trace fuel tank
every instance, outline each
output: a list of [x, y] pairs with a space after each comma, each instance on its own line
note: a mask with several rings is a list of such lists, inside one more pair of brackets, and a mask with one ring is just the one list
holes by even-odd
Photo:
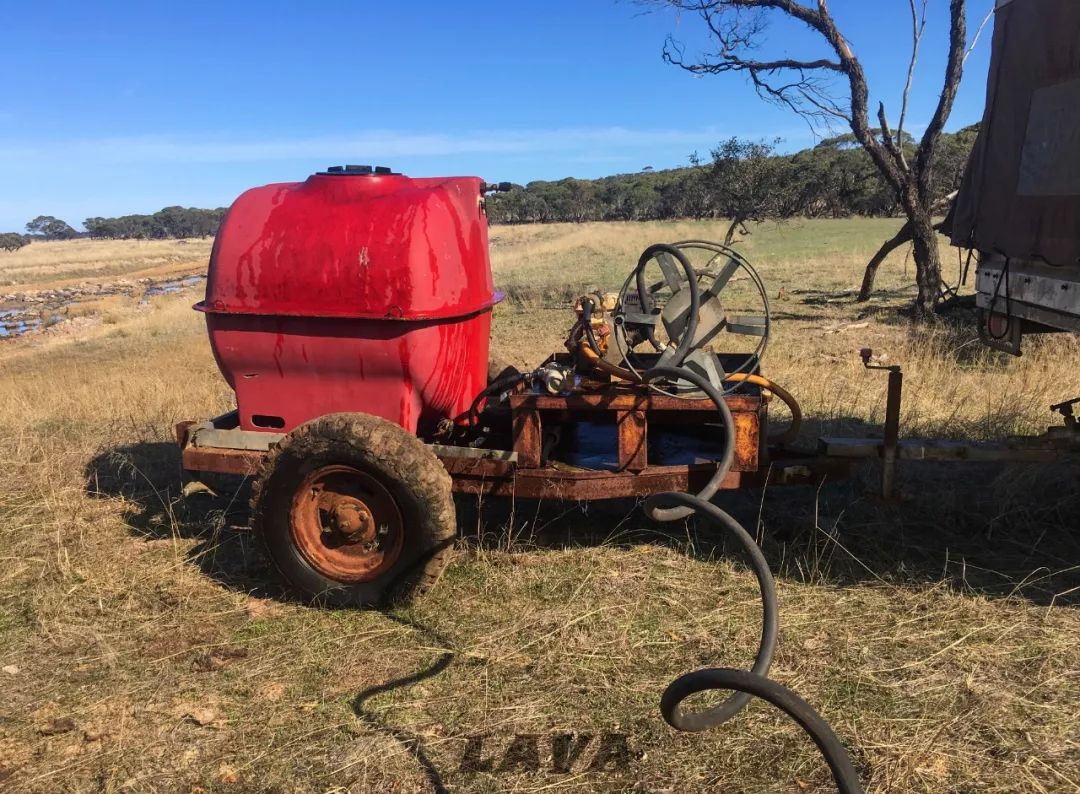
[[332, 412], [357, 411], [380, 416], [412, 432], [428, 432], [443, 418], [462, 422], [475, 395], [486, 385], [491, 309], [500, 297], [493, 291], [481, 179], [472, 177], [412, 178], [380, 168], [347, 165], [316, 174], [302, 182], [274, 184], [247, 190], [231, 206], [217, 235], [210, 260], [205, 300], [193, 307], [205, 313], [210, 342], [220, 370], [236, 394], [241, 429], [287, 431], [308, 420]]

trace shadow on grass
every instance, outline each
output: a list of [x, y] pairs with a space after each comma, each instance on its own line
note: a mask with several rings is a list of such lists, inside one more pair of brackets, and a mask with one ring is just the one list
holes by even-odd
[[[367, 709], [368, 701], [379, 695], [435, 677], [446, 670], [455, 658], [452, 650], [445, 650], [428, 666], [410, 675], [397, 678], [366, 689], [357, 694], [352, 703], [353, 712], [362, 721], [375, 730], [391, 737], [404, 749], [415, 757], [434, 793], [443, 794], [448, 791], [440, 772], [426, 752], [419, 738], [407, 730], [389, 725], [381, 717]], [[449, 648], [448, 641], [432, 629], [410, 619], [384, 612], [386, 618], [417, 632], [426, 635], [435, 647]]]
[[142, 442], [105, 451], [94, 457], [85, 469], [86, 491], [94, 497], [122, 499], [125, 520], [133, 535], [149, 541], [165, 538], [191, 539], [198, 542], [187, 551], [187, 559], [210, 578], [224, 586], [256, 596], [284, 600], [289, 597], [269, 564], [256, 549], [251, 534], [247, 532], [249, 484], [244, 478], [214, 475], [208, 481], [214, 491], [200, 490], [185, 496], [182, 490], [187, 479], [181, 467], [179, 450], [173, 442]]
[[[713, 501], [735, 516], [757, 538], [777, 578], [842, 586], [875, 583], [914, 588], [944, 583], [955, 590], [995, 598], [1014, 598], [1041, 605], [1080, 606], [1080, 491], [1075, 468], [1066, 463], [1045, 464], [947, 463], [906, 461], [899, 464], [899, 497], [885, 502], [879, 495], [880, 466], [875, 460], [855, 464], [848, 479], [812, 486], [781, 486], [720, 493]], [[599, 545], [626, 547], [643, 544], [664, 545], [701, 560], [742, 554], [726, 533], [700, 518], [660, 525], [647, 519], [636, 500], [614, 500], [582, 505], [531, 500], [478, 499], [459, 496], [459, 523], [466, 542], [480, 548], [519, 549]], [[880, 428], [852, 418], [807, 423], [806, 430], [813, 435], [880, 437]]]
[[[820, 487], [792, 486], [724, 493], [714, 499], [758, 536], [776, 576], [843, 586], [869, 582], [886, 582], [900, 587], [947, 583], [962, 590], [992, 597], [1022, 598], [1041, 605], [1080, 603], [1080, 497], [1075, 470], [1064, 464], [1019, 465], [906, 462], [900, 465], [900, 498], [886, 503], [876, 495], [878, 471], [875, 463], [864, 464], [846, 481], [825, 483]], [[180, 494], [183, 478], [176, 446], [167, 442], [137, 444], [101, 453], [86, 467], [89, 493], [124, 500], [131, 533], [146, 538], [178, 537], [198, 540], [187, 556], [209, 577], [227, 587], [264, 597], [289, 598], [270, 565], [258, 552], [249, 533], [229, 529], [247, 525], [247, 483], [236, 477], [213, 482], [215, 493]], [[659, 544], [705, 559], [736, 553], [722, 532], [696, 520], [664, 525], [648, 521], [634, 500], [613, 500], [586, 504], [458, 497], [459, 527], [467, 545], [527, 551], [530, 547]], [[869, 436], [880, 430], [852, 418], [815, 423], [812, 433]]]
[[[716, 500], [756, 535], [777, 578], [842, 586], [884, 582], [895, 587], [922, 587], [943, 582], [957, 590], [1045, 605], [1074, 606], [1080, 603], [1076, 560], [1080, 559], [1080, 537], [1075, 516], [1080, 514], [1074, 471], [1064, 466], [1015, 466], [905, 463], [900, 470], [904, 498], [887, 504], [873, 494], [878, 469], [872, 463], [842, 482], [721, 494]], [[247, 484], [238, 479], [216, 482], [216, 492], [181, 496], [182, 474], [177, 448], [169, 442], [135, 444], [99, 454], [86, 468], [87, 491], [95, 496], [123, 500], [131, 533], [149, 540], [178, 537], [196, 540], [187, 558], [210, 578], [231, 589], [278, 599], [289, 598], [273, 571], [254, 548], [249, 534], [228, 529], [247, 522]], [[461, 542], [474, 547], [506, 549], [527, 554], [530, 548], [560, 548], [603, 544], [617, 548], [646, 544], [662, 545], [699, 559], [741, 555], [722, 531], [699, 519], [660, 525], [646, 520], [636, 500], [616, 500], [586, 504], [457, 497]], [[451, 644], [428, 627], [387, 611], [384, 617], [427, 636], [439, 655], [419, 670], [358, 691], [350, 703], [355, 716], [369, 728], [392, 739], [415, 759], [431, 791], [446, 792], [444, 777], [417, 734], [389, 723], [372, 701], [377, 697], [444, 674], [456, 658]], [[855, 420], [820, 424], [820, 432], [869, 434], [870, 429]]]
[[[238, 477], [213, 477], [213, 492], [200, 490], [185, 497], [182, 492], [184, 477], [176, 445], [166, 442], [150, 442], [131, 445], [101, 453], [90, 462], [85, 471], [87, 493], [100, 498], [121, 498], [126, 509], [125, 518], [132, 533], [148, 541], [175, 537], [198, 541], [188, 552], [187, 559], [209, 577], [223, 586], [257, 596], [282, 600], [294, 600], [260, 552], [254, 548], [252, 536], [247, 532], [249, 483]], [[421, 670], [366, 689], [356, 695], [351, 705], [356, 717], [372, 729], [390, 737], [415, 758], [433, 792], [440, 794], [447, 791], [443, 778], [416, 735], [388, 723], [368, 705], [376, 696], [429, 679], [447, 670], [455, 655], [448, 649]], [[433, 647], [450, 648], [449, 642], [427, 626], [384, 610], [383, 617], [424, 635]]]

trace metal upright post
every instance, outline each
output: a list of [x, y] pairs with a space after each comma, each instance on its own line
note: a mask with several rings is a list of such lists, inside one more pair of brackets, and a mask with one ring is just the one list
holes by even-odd
[[900, 365], [883, 365], [871, 363], [872, 352], [871, 348], [864, 348], [859, 352], [865, 368], [872, 369], [887, 370], [888, 376], [886, 414], [884, 428], [884, 440], [881, 449], [882, 466], [881, 483], [881, 496], [887, 500], [894, 495], [896, 467], [898, 456], [899, 429], [903, 379], [903, 374]]

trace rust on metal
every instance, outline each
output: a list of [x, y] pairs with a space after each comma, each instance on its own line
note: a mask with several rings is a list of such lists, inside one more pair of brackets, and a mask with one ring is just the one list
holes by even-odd
[[[641, 471], [648, 467], [646, 446], [649, 423], [676, 424], [700, 424], [703, 420], [702, 412], [711, 413], [717, 410], [711, 399], [686, 399], [628, 387], [616, 386], [595, 394], [551, 395], [520, 391], [509, 398], [513, 414], [514, 448], [521, 468], [535, 468], [542, 464], [540, 423], [549, 421], [555, 423], [613, 417], [618, 427], [620, 470]], [[750, 394], [732, 394], [725, 397], [735, 423], [735, 454], [732, 469], [736, 471], [756, 471], [762, 460], [762, 425], [766, 420], [766, 405], [759, 396]], [[625, 421], [628, 415], [634, 415], [632, 426]]]
[[[1007, 462], [1022, 463], [1057, 462], [1070, 459], [1070, 453], [1078, 451], [1064, 446], [1055, 446], [1051, 436], [1041, 436], [1022, 441], [1002, 442], [971, 442], [936, 439], [903, 439], [898, 442], [895, 451], [896, 460], [915, 460], [953, 462]], [[867, 438], [821, 437], [818, 442], [820, 454], [831, 457], [850, 459], [883, 457], [886, 449], [882, 439]]]
[[176, 423], [174, 430], [177, 443], [182, 449], [186, 446], [189, 438], [190, 429], [198, 424], [198, 422], [187, 420]]
[[[542, 410], [594, 411], [599, 410], [637, 410], [681, 412], [686, 411], [716, 412], [716, 407], [710, 399], [687, 399], [651, 392], [645, 392], [625, 387], [612, 387], [603, 392], [592, 394], [577, 394], [566, 396], [557, 396], [527, 392], [512, 393], [509, 398], [512, 409], [526, 405]], [[755, 394], [729, 394], [725, 399], [731, 411], [757, 411], [762, 399]]]
[[[700, 424], [715, 407], [709, 399], [684, 399], [618, 386], [610, 386], [602, 393], [564, 396], [519, 392], [511, 396], [514, 461], [508, 455], [494, 456], [459, 455], [452, 447], [432, 447], [452, 478], [454, 491], [467, 493], [576, 500], [639, 497], [666, 490], [698, 491], [716, 472], [716, 463], [704, 462], [676, 465], [651, 465], [648, 456], [649, 424], [664, 425]], [[821, 465], [809, 464], [786, 470], [780, 460], [763, 469], [766, 452], [762, 429], [766, 419], [766, 403], [754, 394], [733, 394], [726, 397], [734, 419], [734, 464], [720, 487], [727, 489], [777, 483], [811, 482], [821, 477]], [[582, 468], [542, 460], [542, 424], [577, 420], [615, 422], [618, 440], [616, 470]], [[248, 475], [256, 473], [265, 451], [193, 446], [190, 442], [190, 424], [176, 430], [183, 447], [183, 462], [186, 469]], [[329, 528], [340, 535], [340, 527], [354, 527], [357, 523], [351, 506], [339, 515], [331, 510], [326, 520], [338, 523]]]
[[[581, 469], [551, 464], [541, 467], [525, 468], [507, 460], [440, 455], [440, 460], [452, 477], [456, 492], [527, 498], [555, 498], [582, 500], [646, 496], [662, 490], [692, 491], [703, 486], [715, 471], [715, 464], [698, 464], [675, 466], [647, 466], [639, 471], [608, 471]], [[802, 456], [786, 452], [782, 458], [773, 459], [767, 467], [751, 471], [731, 471], [720, 486], [724, 489], [778, 485], [813, 484], [824, 478], [838, 479], [847, 475], [851, 460], [824, 456]], [[243, 475], [255, 474], [266, 452], [188, 446], [183, 451], [184, 469]]]
[[[636, 498], [667, 490], [695, 491], [701, 489], [715, 472], [715, 464], [695, 464], [675, 466], [650, 466], [638, 472], [573, 469], [556, 466], [510, 471], [474, 471], [453, 474], [453, 487], [456, 492], [522, 498], [549, 498], [584, 501], [618, 498]], [[850, 470], [850, 461], [814, 457], [797, 456], [774, 461], [768, 468], [748, 472], [730, 471], [720, 485], [722, 490], [780, 485], [819, 484], [822, 480], [843, 479]]]
[[293, 496], [289, 514], [290, 528], [295, 546], [313, 568], [326, 577], [344, 583], [358, 583], [373, 580], [387, 571], [399, 558], [404, 542], [404, 522], [398, 505], [386, 487], [368, 473], [348, 465], [329, 465], [318, 468], [309, 474]]
[[645, 412], [641, 410], [622, 410], [616, 412], [616, 419], [618, 443], [618, 470], [623, 471], [639, 472], [648, 466], [647, 446], [647, 425]]
[[740, 471], [753, 471], [758, 469], [761, 449], [760, 434], [761, 421], [758, 413], [743, 410], [731, 412], [734, 422], [734, 438], [735, 450], [733, 470]]
[[541, 466], [541, 420], [539, 412], [532, 407], [514, 408], [512, 421], [514, 438], [513, 449], [517, 454], [519, 465], [524, 468], [533, 468]]
[[463, 477], [497, 478], [512, 476], [516, 467], [514, 461], [479, 458], [462, 457], [455, 455], [437, 455], [452, 478]]
[[188, 445], [182, 449], [182, 468], [191, 471], [202, 471], [244, 476], [256, 475], [267, 452], [261, 451], [206, 447], [195, 447]]
[[[467, 476], [454, 476], [454, 490], [458, 492], [524, 498], [547, 498], [584, 501], [604, 499], [647, 496], [659, 491], [679, 489], [685, 490], [702, 487], [716, 470], [713, 464], [649, 467], [639, 472], [590, 470], [553, 466], [529, 469], [520, 468], [513, 472], [500, 475], [484, 476], [475, 471]], [[730, 472], [720, 487], [729, 489], [740, 487], [742, 475], [737, 472]]]

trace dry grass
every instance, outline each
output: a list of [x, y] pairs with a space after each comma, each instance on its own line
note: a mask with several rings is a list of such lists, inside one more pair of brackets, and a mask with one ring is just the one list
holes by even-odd
[[[226, 529], [247, 519], [242, 494], [179, 496], [180, 472], [169, 434], [175, 420], [212, 415], [230, 404], [189, 295], [157, 299], [151, 309], [66, 339], [12, 341], [0, 363], [0, 559], [0, 674], [6, 705], [0, 713], [0, 786], [28, 791], [431, 791], [435, 776], [453, 791], [828, 791], [828, 779], [812, 747], [778, 715], [760, 704], [707, 735], [675, 735], [658, 718], [657, 697], [670, 678], [701, 665], [748, 663], [760, 618], [753, 577], [708, 527], [691, 525], [660, 533], [630, 504], [487, 504], [467, 522], [456, 561], [433, 594], [389, 614], [316, 610], [284, 600], [248, 536]], [[725, 505], [758, 532], [779, 580], [782, 633], [773, 675], [815, 704], [850, 746], [869, 790], [878, 792], [1073, 791], [1080, 780], [1077, 584], [1077, 497], [1074, 472], [1058, 467], [908, 467], [903, 472], [910, 499], [886, 506], [854, 482], [725, 496]], [[946, 325], [914, 333], [895, 311], [908, 293], [901, 258], [882, 267], [885, 298], [865, 307], [838, 293], [855, 283], [858, 263], [891, 228], [887, 222], [856, 221], [759, 228], [745, 247], [769, 285], [779, 323], [766, 371], [794, 392], [822, 431], [865, 431], [882, 418], [884, 381], [859, 369], [853, 352], [866, 343], [906, 366], [908, 431], [961, 437], [1038, 430], [1050, 421], [1047, 404], [1080, 393], [1077, 341], [1049, 338], [1016, 361], [987, 353]], [[494, 350], [530, 365], [560, 344], [569, 317], [562, 283], [615, 287], [647, 241], [718, 234], [708, 223], [495, 228], [496, 280], [518, 290], [495, 314]], [[512, 733], [623, 732], [640, 756], [625, 774], [588, 771], [591, 749], [568, 775], [551, 770], [463, 773], [457, 768], [468, 736], [488, 734], [485, 754], [500, 758]]]
[[58, 287], [88, 279], [100, 280], [110, 277], [161, 277], [179, 273], [188, 273], [205, 267], [212, 243], [210, 237], [189, 240], [107, 241], [83, 239], [67, 241], [35, 242], [15, 252], [0, 252], [0, 288], [7, 286], [16, 290]]

